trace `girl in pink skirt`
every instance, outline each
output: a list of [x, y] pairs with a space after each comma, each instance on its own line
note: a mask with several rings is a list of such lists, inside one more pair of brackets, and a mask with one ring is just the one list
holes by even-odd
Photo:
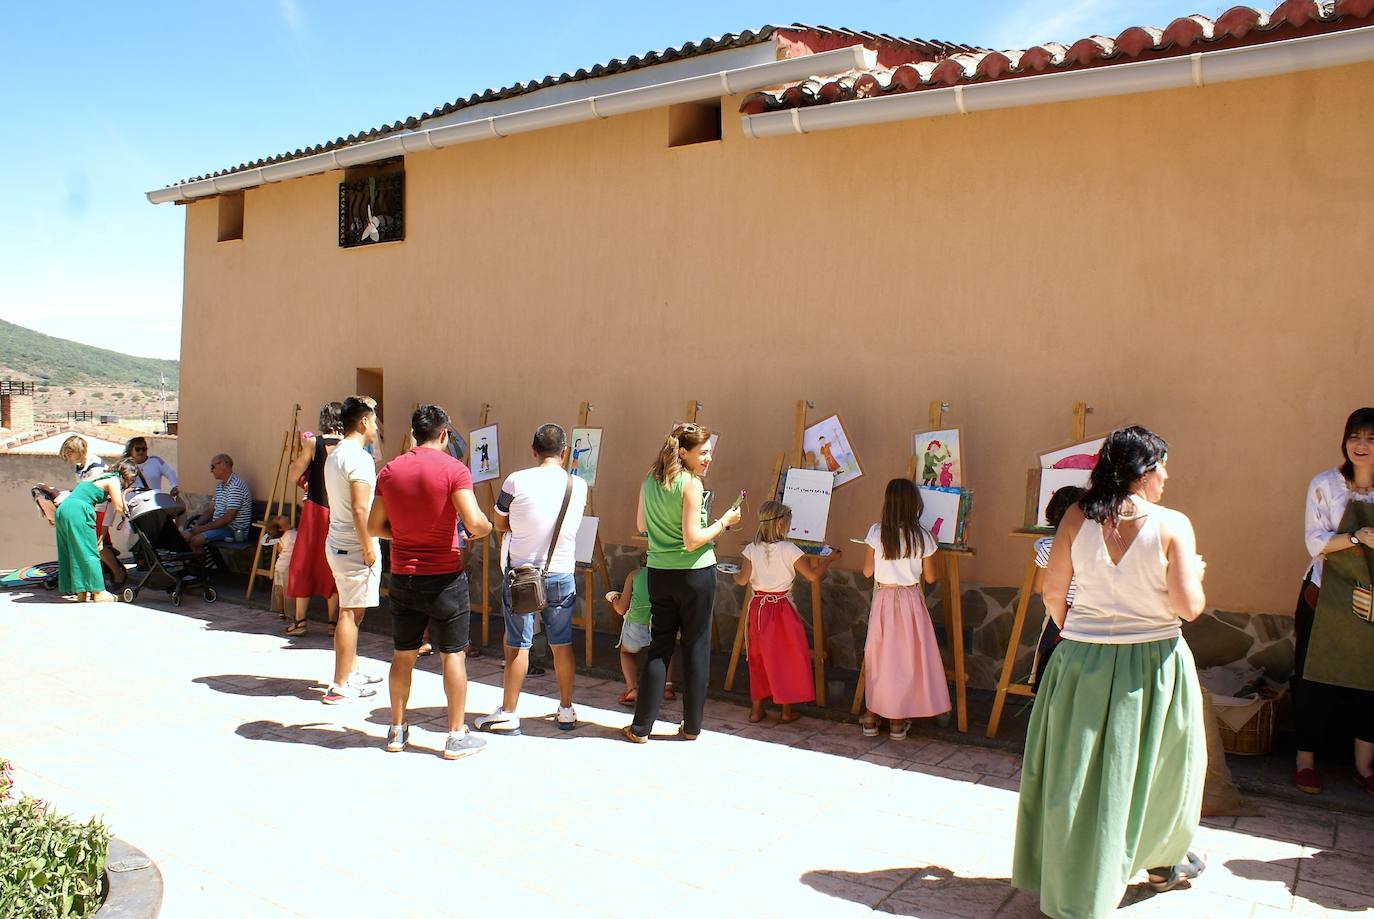
[[779, 720], [784, 724], [798, 719], [791, 705], [815, 700], [811, 668], [811, 653], [803, 624], [789, 596], [795, 574], [815, 583], [840, 554], [837, 550], [825, 558], [809, 556], [786, 538], [791, 526], [792, 511], [779, 501], [767, 501], [759, 508], [759, 524], [754, 541], [744, 548], [741, 569], [735, 576], [736, 584], [749, 584], [753, 591], [747, 611], [747, 653], [751, 700], [750, 722], [764, 721], [764, 700], [770, 698], [783, 709]]
[[892, 740], [904, 739], [908, 732], [911, 718], [938, 716], [951, 709], [944, 667], [922, 591], [922, 580], [932, 584], [936, 579], [935, 557], [936, 539], [919, 525], [922, 503], [918, 489], [910, 479], [893, 479], [887, 485], [881, 522], [871, 527], [865, 540], [868, 549], [863, 572], [875, 581], [864, 656], [867, 711], [862, 723], [864, 736], [878, 736], [878, 718], [889, 719]]

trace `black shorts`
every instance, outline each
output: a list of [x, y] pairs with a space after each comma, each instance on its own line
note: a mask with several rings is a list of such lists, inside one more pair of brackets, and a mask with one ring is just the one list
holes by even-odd
[[416, 651], [422, 643], [425, 628], [429, 627], [429, 640], [434, 650], [444, 654], [465, 651], [469, 641], [470, 602], [468, 579], [464, 572], [430, 575], [391, 575], [389, 595], [393, 624], [394, 649], [398, 651]]

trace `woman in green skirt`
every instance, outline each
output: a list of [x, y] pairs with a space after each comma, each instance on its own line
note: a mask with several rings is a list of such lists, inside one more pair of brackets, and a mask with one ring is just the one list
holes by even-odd
[[73, 594], [78, 601], [112, 602], [115, 598], [106, 591], [95, 528], [95, 508], [108, 501], [119, 515], [127, 513], [123, 498], [123, 491], [132, 485], [137, 476], [137, 466], [125, 459], [113, 472], [79, 483], [71, 492], [64, 494], [57, 505], [54, 522], [57, 552], [59, 590], [64, 594]]
[[[1108, 435], [1082, 500], [1065, 514], [1051, 552], [1043, 595], [1048, 613], [1062, 630], [1063, 640], [1050, 661], [1035, 701], [1027, 739], [1020, 790], [1013, 874], [1014, 887], [1040, 891], [1040, 910], [1056, 919], [1085, 919], [1112, 914], [1131, 879], [1144, 868], [1153, 889], [1164, 891], [1200, 874], [1204, 862], [1188, 850], [1199, 822], [1206, 765], [1206, 744], [1200, 691], [1192, 655], [1181, 635], [1180, 620], [1192, 621], [1204, 610], [1203, 565], [1188, 517], [1158, 505], [1167, 478], [1165, 441], [1142, 427], [1127, 427]], [[1072, 608], [1065, 601], [1072, 580], [1077, 588]]]

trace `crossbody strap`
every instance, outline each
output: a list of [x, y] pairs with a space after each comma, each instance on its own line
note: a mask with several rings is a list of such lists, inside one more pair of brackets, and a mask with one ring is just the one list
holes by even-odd
[[565, 492], [560, 510], [552, 532], [550, 543], [542, 570], [540, 575], [546, 575], [550, 566], [553, 553], [568, 509], [573, 488], [573, 477], [569, 472], [565, 488]]

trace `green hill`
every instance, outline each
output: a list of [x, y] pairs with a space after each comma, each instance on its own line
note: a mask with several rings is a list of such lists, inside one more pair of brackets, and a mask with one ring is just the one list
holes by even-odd
[[154, 389], [159, 386], [159, 374], [165, 374], [167, 388], [173, 391], [179, 390], [179, 361], [136, 357], [47, 335], [0, 320], [0, 366], [14, 374], [53, 384], [80, 384], [87, 383], [136, 384], [144, 388]]

